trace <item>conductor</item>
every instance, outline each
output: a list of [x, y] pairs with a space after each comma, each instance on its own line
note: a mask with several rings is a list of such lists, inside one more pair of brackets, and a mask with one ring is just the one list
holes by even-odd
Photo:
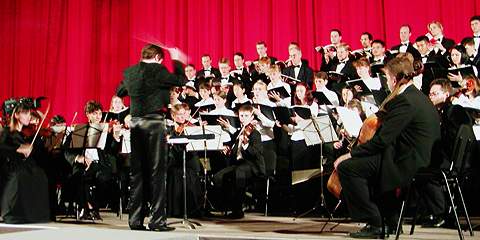
[[166, 200], [167, 148], [165, 130], [165, 115], [169, 100], [169, 88], [173, 86], [180, 86], [185, 82], [183, 66], [185, 55], [176, 48], [164, 48], [170, 53], [173, 64], [174, 74], [170, 73], [162, 63], [164, 59], [164, 50], [160, 47], [152, 44], [148, 44], [142, 49], [140, 62], [124, 70], [124, 78], [117, 90], [117, 96], [121, 97], [130, 96], [131, 103], [130, 105], [132, 118], [131, 131], [131, 162], [130, 183], [129, 226], [131, 230], [146, 230], [144, 219], [148, 215], [147, 202], [150, 203], [151, 218], [147, 228], [152, 231], [170, 231], [175, 229], [166, 225]]

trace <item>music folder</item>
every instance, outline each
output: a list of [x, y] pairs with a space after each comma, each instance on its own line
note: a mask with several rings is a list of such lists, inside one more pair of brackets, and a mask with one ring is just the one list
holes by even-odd
[[312, 92], [312, 94], [313, 98], [317, 100], [317, 104], [320, 105], [333, 105], [329, 99], [326, 96], [323, 92], [314, 91], [316, 92]]
[[285, 87], [282, 86], [280, 87], [273, 88], [268, 90], [268, 93], [276, 92], [282, 99], [287, 98], [291, 96], [287, 91], [285, 88]]
[[338, 82], [345, 82], [350, 79], [345, 75], [341, 73], [338, 73], [334, 71], [330, 71], [326, 74], [328, 75], [328, 79], [329, 81]]
[[211, 114], [209, 113], [200, 113], [200, 117], [202, 121], [206, 121], [208, 125], [217, 125], [219, 124], [217, 120], [220, 118], [222, 118], [229, 121], [231, 126], [235, 128], [239, 128], [240, 126], [240, 122], [238, 117], [237, 116], [229, 115]]
[[261, 104], [253, 104], [254, 109], [255, 108], [259, 108], [262, 114], [269, 119], [273, 121], [275, 121], [274, 112], [274, 107], [269, 106]]
[[290, 108], [285, 106], [278, 106], [274, 108], [273, 109], [276, 120], [278, 120], [281, 124], [285, 124], [287, 125], [293, 123], [293, 122], [291, 119], [292, 113]]
[[370, 66], [372, 75], [375, 76], [383, 75], [383, 73], [382, 69], [384, 68], [384, 64], [380, 64], [382, 63], [378, 64], [373, 64]]
[[300, 106], [296, 105], [291, 107], [295, 113], [295, 114], [304, 119], [308, 119], [312, 117], [311, 111], [309, 106]]
[[[464, 78], [471, 75], [471, 76], [475, 76], [475, 72], [472, 66], [466, 66], [466, 67], [452, 69], [452, 68], [447, 70], [448, 74], [458, 75], [460, 73], [463, 79]], [[458, 82], [454, 81], [449, 81], [452, 83], [452, 87], [457, 88], [461, 87], [460, 86]]]

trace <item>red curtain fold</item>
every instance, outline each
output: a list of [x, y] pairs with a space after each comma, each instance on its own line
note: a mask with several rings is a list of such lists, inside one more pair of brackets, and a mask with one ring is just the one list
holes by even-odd
[[84, 103], [90, 99], [97, 99], [107, 108], [117, 85], [121, 79], [124, 68], [138, 61], [140, 49], [145, 43], [138, 39], [155, 39], [168, 45], [180, 47], [190, 58], [190, 62], [200, 67], [200, 55], [209, 52], [215, 65], [220, 57], [226, 57], [233, 61], [232, 56], [237, 51], [243, 52], [248, 60], [256, 57], [255, 43], [262, 39], [268, 44], [268, 52], [283, 61], [288, 58], [287, 46], [290, 41], [300, 42], [304, 56], [314, 69], [318, 69], [322, 58], [313, 51], [314, 46], [329, 43], [329, 30], [336, 27], [342, 31], [344, 40], [355, 49], [360, 47], [359, 38], [362, 32], [369, 31], [377, 38], [385, 40], [388, 48], [398, 43], [399, 26], [406, 23], [412, 27], [412, 39], [427, 32], [426, 26], [429, 21], [438, 20], [443, 23], [446, 36], [458, 42], [464, 37], [471, 35], [469, 17], [480, 13], [480, 3], [475, 0], [454, 1], [444, 0], [405, 1], [383, 0], [355, 0], [333, 1], [298, 0], [266, 0], [252, 1], [230, 0], [183, 0], [169, 1], [147, 0], [140, 1], [130, 0], [2, 0], [0, 4], [0, 100], [15, 96], [48, 96], [52, 102], [52, 114], [61, 114], [70, 120], [76, 110], [82, 117]]

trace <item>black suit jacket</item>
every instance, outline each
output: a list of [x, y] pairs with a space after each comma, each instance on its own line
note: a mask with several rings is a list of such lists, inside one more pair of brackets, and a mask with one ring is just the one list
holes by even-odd
[[441, 43], [443, 47], [447, 50], [447, 52], [452, 48], [455, 46], [455, 41], [452, 39], [448, 39], [450, 38], [443, 37]]
[[[215, 75], [216, 78], [221, 77], [221, 73], [220, 73], [219, 69], [212, 67], [211, 68], [211, 74]], [[202, 69], [198, 71], [197, 70], [196, 76], [197, 78], [201, 77], [205, 77], [205, 71], [206, 70]]]
[[[240, 149], [243, 159], [241, 163], [245, 163], [251, 166], [255, 176], [261, 176], [265, 175], [265, 163], [263, 155], [263, 146], [261, 140], [261, 135], [257, 130], [253, 130], [251, 134], [249, 135], [248, 146], [246, 149]], [[234, 144], [232, 148], [232, 162], [236, 164], [239, 160], [236, 159], [237, 155], [236, 154], [238, 150], [238, 139]], [[237, 139], [239, 131], [234, 135], [232, 139]]]
[[[345, 64], [344, 68], [340, 71], [340, 73], [348, 77], [350, 80], [359, 78], [356, 71], [355, 67], [353, 65], [353, 60], [351, 59], [349, 59]], [[331, 69], [330, 67], [329, 71], [336, 71], [337, 66], [339, 63], [339, 62], [336, 58], [334, 62], [332, 62]]]
[[[421, 55], [417, 49], [416, 50], [410, 42], [407, 47], [406, 52], [411, 53], [415, 60], [417, 60], [421, 58]], [[399, 51], [401, 46], [403, 46], [400, 44], [398, 45], [397, 45], [393, 47], [392, 46], [392, 50], [396, 50]]]
[[173, 86], [182, 86], [186, 81], [182, 64], [176, 61], [173, 61], [174, 69], [174, 74], [170, 73], [165, 66], [155, 63], [146, 63], [142, 62], [126, 69], [124, 72], [124, 79], [119, 86], [116, 93], [118, 97], [130, 96], [131, 103], [130, 106], [132, 117], [140, 117], [150, 113], [153, 113], [163, 109], [167, 109], [169, 102], [169, 89]]
[[440, 137], [440, 122], [438, 114], [431, 101], [414, 86], [412, 84], [401, 94], [396, 97], [385, 105], [385, 114], [377, 113], [381, 120], [381, 126], [377, 131], [371, 140], [361, 145], [354, 147], [351, 152], [352, 158], [371, 157], [381, 155], [382, 159], [379, 178], [376, 183], [380, 194], [381, 193], [392, 190], [399, 186], [408, 184], [413, 176], [419, 168], [425, 167], [430, 163], [432, 147], [435, 140]]
[[[302, 62], [302, 64], [299, 71], [298, 78], [296, 78], [305, 83], [310, 87], [313, 81], [313, 70], [307, 65]], [[291, 77], [295, 78], [295, 73], [294, 66], [288, 66], [290, 67], [286, 67], [283, 71], [283, 74]]]

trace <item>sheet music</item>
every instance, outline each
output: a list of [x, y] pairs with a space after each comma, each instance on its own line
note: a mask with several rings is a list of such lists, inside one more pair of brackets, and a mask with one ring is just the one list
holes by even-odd
[[356, 137], [357, 137], [360, 131], [360, 129], [362, 125], [362, 121], [358, 113], [353, 110], [343, 107], [337, 107], [337, 111], [339, 115], [340, 120], [341, 119], [346, 130], [351, 136]]
[[131, 137], [130, 130], [124, 129], [121, 130], [121, 135], [123, 136], [122, 141], [122, 146], [121, 153], [131, 153]]
[[[205, 134], [214, 134], [216, 138], [207, 140], [190, 140], [186, 147], [187, 151], [205, 151], [205, 143], [206, 141], [207, 150], [212, 151], [218, 151], [223, 150], [223, 143], [231, 141], [230, 134], [224, 131], [220, 125], [208, 125], [204, 126], [205, 130]], [[192, 127], [186, 127], [184, 131], [185, 135], [203, 135], [203, 131], [202, 126], [194, 126]]]
[[[102, 131], [100, 135], [100, 137], [96, 146], [96, 147], [101, 149], [104, 150], [105, 148], [107, 138], [108, 134], [108, 124], [104, 123], [100, 124], [99, 128], [96, 127], [98, 126], [92, 126], [96, 128], [95, 131], [98, 129], [101, 129]], [[94, 134], [96, 134], [95, 132]]]
[[99, 160], [99, 156], [98, 151], [97, 149], [85, 149], [85, 154], [83, 155], [87, 158], [89, 158], [95, 161], [98, 161]]
[[477, 141], [480, 141], [480, 125], [473, 125], [473, 128], [472, 126], [474, 134]]
[[314, 120], [318, 127], [321, 135], [323, 139], [323, 143], [338, 141], [338, 138], [328, 115], [316, 117], [312, 119], [301, 123], [302, 127], [306, 122], [306, 126], [302, 130], [305, 140], [307, 146], [322, 144], [322, 140], [319, 135], [313, 122]]

